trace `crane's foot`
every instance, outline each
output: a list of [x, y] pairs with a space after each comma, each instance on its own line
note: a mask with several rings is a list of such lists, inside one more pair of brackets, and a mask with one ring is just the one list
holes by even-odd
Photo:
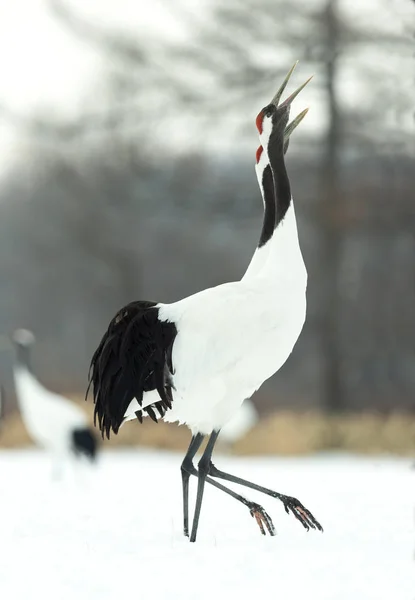
[[271, 519], [262, 506], [252, 502], [249, 503], [251, 517], [254, 517], [261, 531], [262, 535], [267, 535], [264, 527], [264, 524], [270, 536], [275, 536], [276, 532], [275, 528]]
[[321, 525], [308, 509], [305, 508], [299, 500], [293, 497], [282, 495], [277, 496], [282, 502], [284, 506], [285, 510], [289, 515], [290, 511], [296, 519], [302, 524], [304, 528], [308, 531], [312, 529], [318, 530], [322, 532], [323, 528]]
[[308, 509], [306, 509], [298, 499], [280, 493], [252, 482], [222, 471], [216, 468], [214, 464], [211, 461], [210, 466], [209, 474], [213, 477], [221, 479], [256, 490], [267, 495], [278, 499], [283, 503], [285, 510], [289, 515], [290, 511], [294, 516], [303, 526], [307, 531], [311, 529], [323, 531], [323, 527], [321, 525]]

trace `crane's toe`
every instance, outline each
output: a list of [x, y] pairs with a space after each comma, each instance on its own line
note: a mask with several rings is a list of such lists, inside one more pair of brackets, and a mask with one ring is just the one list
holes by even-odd
[[250, 513], [252, 517], [254, 517], [259, 527], [262, 534], [266, 536], [266, 532], [264, 528], [264, 524], [269, 533], [271, 537], [276, 535], [276, 531], [272, 521], [270, 517], [263, 508], [263, 507], [253, 502], [250, 506]]
[[301, 502], [297, 499], [293, 497], [285, 496], [281, 496], [280, 498], [284, 505], [285, 510], [288, 514], [291, 512], [296, 519], [300, 522], [307, 531], [311, 528], [323, 532], [323, 528], [321, 525], [308, 509], [303, 506]]

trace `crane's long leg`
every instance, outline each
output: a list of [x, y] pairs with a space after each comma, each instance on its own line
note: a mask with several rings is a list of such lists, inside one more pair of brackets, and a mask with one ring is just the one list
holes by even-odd
[[188, 449], [181, 466], [183, 498], [183, 527], [184, 535], [188, 537], [189, 535], [188, 527], [189, 519], [189, 480], [191, 472], [189, 469], [189, 465], [193, 466], [192, 461], [203, 441], [204, 435], [199, 433], [193, 436], [189, 445]]
[[305, 508], [299, 500], [293, 497], [287, 496], [246, 480], [219, 470], [210, 461], [210, 467], [208, 473], [213, 477], [226, 480], [258, 491], [280, 500], [284, 505], [285, 510], [288, 514], [290, 510], [297, 520], [308, 530], [311, 528], [323, 531], [323, 527], [321, 525], [315, 518], [309, 510]]
[[[192, 437], [190, 444], [181, 466], [183, 493], [183, 513], [184, 535], [188, 537], [189, 487], [189, 479], [191, 475], [199, 478], [199, 474], [192, 461], [204, 439], [203, 434], [198, 434]], [[275, 529], [271, 519], [262, 506], [249, 500], [243, 496], [235, 492], [209, 477], [206, 477], [206, 482], [234, 498], [249, 508], [251, 516], [255, 518], [257, 523], [260, 528], [262, 534], [265, 535], [264, 524], [271, 536], [275, 535]]]
[[[235, 492], [229, 488], [210, 478], [211, 477], [206, 477], [206, 482], [234, 498], [249, 508], [251, 516], [254, 517], [263, 535], [266, 535], [264, 525], [272, 537], [276, 534], [272, 520], [261, 505], [251, 501], [245, 497]], [[188, 473], [198, 478], [199, 474], [192, 462], [184, 467], [188, 469]]]
[[213, 449], [219, 434], [219, 431], [213, 431], [210, 437], [206, 447], [198, 464], [198, 484], [196, 502], [192, 528], [190, 539], [191, 542], [195, 542], [197, 534], [198, 526], [200, 515], [203, 497], [205, 482], [210, 468]]

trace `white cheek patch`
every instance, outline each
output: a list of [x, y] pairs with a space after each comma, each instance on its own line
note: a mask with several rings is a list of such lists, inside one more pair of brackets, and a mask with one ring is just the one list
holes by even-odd
[[267, 150], [264, 148], [261, 154], [259, 162], [255, 164], [255, 169], [258, 182], [264, 206], [265, 208], [265, 201], [263, 187], [263, 174], [265, 169], [269, 163], [269, 159], [268, 157]]
[[265, 155], [267, 150], [268, 146], [269, 139], [272, 132], [272, 118], [270, 117], [265, 116], [262, 123], [262, 132], [259, 136], [262, 145], [264, 149], [262, 155]]
[[260, 160], [259, 161], [256, 165], [257, 169], [261, 171], [262, 172], [265, 168], [269, 162], [269, 161], [266, 148], [264, 148], [261, 154]]
[[267, 150], [264, 148], [261, 154], [259, 162], [255, 164], [255, 168], [257, 179], [262, 193], [262, 179], [264, 170], [269, 163], [268, 155], [267, 154]]

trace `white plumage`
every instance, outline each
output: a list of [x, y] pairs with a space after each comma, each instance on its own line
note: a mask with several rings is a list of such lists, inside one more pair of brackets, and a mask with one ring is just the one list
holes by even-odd
[[246, 399], [238, 410], [225, 425], [221, 430], [220, 440], [229, 444], [233, 444], [241, 439], [252, 429], [253, 429], [258, 422], [259, 418], [257, 409], [251, 399]]
[[[173, 365], [178, 365], [174, 377], [174, 401], [171, 409], [165, 413], [164, 421], [186, 423], [193, 433], [209, 433], [224, 426], [246, 398], [250, 397], [260, 386], [284, 364], [292, 350], [304, 324], [306, 305], [305, 293], [306, 285], [306, 274], [303, 262], [292, 258], [291, 263], [292, 272], [280, 277], [269, 276], [266, 266], [256, 277], [207, 289], [173, 304], [157, 304], [160, 320], [176, 324], [177, 332], [172, 354]], [[143, 393], [142, 409], [157, 401], [157, 391]], [[126, 418], [134, 418], [135, 412], [141, 408], [134, 399], [125, 414]], [[200, 312], [201, 304], [205, 307], [202, 316]], [[269, 259], [267, 266], [274, 266]]]
[[[102, 433], [117, 432], [123, 422], [136, 416], [140, 421], [146, 413], [157, 421], [156, 410], [168, 422], [186, 423], [194, 435], [182, 465], [184, 509], [184, 533], [188, 535], [188, 477], [197, 474], [199, 483], [191, 540], [195, 542], [205, 482], [212, 484], [249, 507], [264, 534], [264, 523], [272, 536], [275, 532], [271, 520], [262, 508], [217, 482], [214, 478], [224, 479], [250, 487], [281, 499], [287, 511], [291, 510], [306, 528], [321, 528], [318, 522], [297, 500], [220, 471], [212, 464], [211, 457], [219, 432], [252, 394], [285, 363], [299, 336], [305, 320], [307, 275], [299, 243], [296, 220], [284, 158], [290, 132], [303, 117], [305, 111], [287, 127], [290, 103], [305, 84], [279, 106], [279, 99], [293, 70], [292, 68], [272, 102], [259, 113], [256, 122], [264, 152], [257, 154], [257, 175], [264, 202], [264, 221], [259, 245], [243, 278], [201, 291], [172, 304], [136, 301], [121, 309], [112, 320], [91, 361], [91, 376], [95, 405], [95, 413]], [[206, 434], [211, 436], [196, 472], [192, 461]]]
[[29, 368], [29, 351], [35, 340], [33, 334], [29, 330], [20, 329], [14, 333], [13, 338], [16, 348], [16, 359], [13, 369], [17, 400], [23, 422], [30, 436], [36, 444], [48, 450], [51, 454], [54, 461], [55, 474], [59, 473], [64, 461], [86, 455], [89, 459], [94, 459], [96, 452], [96, 441], [90, 429], [86, 415], [75, 403], [62, 396], [49, 391], [38, 381]]
[[[307, 273], [300, 248], [294, 208], [292, 200], [285, 216], [268, 243], [256, 250], [249, 266], [241, 281], [224, 284], [204, 290], [173, 304], [157, 304], [160, 320], [176, 324], [178, 334], [173, 347], [172, 363], [181, 366], [174, 378], [174, 405], [164, 416], [164, 421], [186, 423], [193, 433], [207, 434], [226, 425], [246, 398], [250, 398], [263, 382], [280, 369], [291, 353], [305, 322]], [[143, 394], [141, 408], [135, 398], [130, 404], [124, 416], [126, 420], [134, 419], [136, 411], [151, 405], [160, 398], [155, 390]], [[263, 152], [256, 168], [259, 183], [265, 167], [269, 162], [267, 152]], [[267, 136], [261, 135], [261, 142], [267, 144]]]
[[[248, 398], [272, 375], [283, 365], [291, 352], [303, 326], [305, 315], [305, 284], [294, 277], [286, 279], [283, 292], [275, 280], [263, 273], [251, 279], [227, 284], [209, 289], [171, 305], [158, 305], [160, 319], [175, 324], [178, 332], [173, 348], [172, 359], [174, 365], [179, 365], [174, 376], [174, 402], [171, 410], [166, 412], [164, 419], [171, 422], [186, 423], [193, 433], [209, 434], [214, 430], [222, 428], [240, 406], [244, 399]], [[201, 303], [205, 307], [202, 320], [200, 312]], [[144, 394], [143, 407], [148, 402]]]
[[55, 452], [65, 452], [70, 448], [72, 430], [76, 428], [84, 428], [88, 426], [84, 413], [70, 401], [44, 388], [29, 371], [16, 366], [14, 372], [15, 386], [21, 415], [28, 432], [37, 444]]

